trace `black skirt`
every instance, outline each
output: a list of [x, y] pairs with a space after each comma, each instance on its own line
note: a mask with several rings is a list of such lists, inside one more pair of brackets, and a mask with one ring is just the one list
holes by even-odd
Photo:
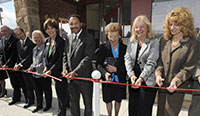
[[1, 70], [0, 71], [0, 80], [3, 80], [8, 78], [8, 77], [5, 71]]
[[108, 103], [114, 101], [120, 102], [123, 100], [121, 99], [126, 99], [126, 86], [119, 86], [115, 85], [115, 86], [108, 84], [102, 84], [103, 97], [103, 101], [106, 103]]

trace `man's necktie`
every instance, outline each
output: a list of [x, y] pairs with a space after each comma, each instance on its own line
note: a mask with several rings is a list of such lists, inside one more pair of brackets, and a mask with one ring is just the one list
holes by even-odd
[[24, 49], [25, 45], [25, 42], [23, 40], [22, 42], [22, 46]]
[[74, 49], [76, 45], [77, 41], [77, 36], [76, 34], [72, 41], [72, 49]]

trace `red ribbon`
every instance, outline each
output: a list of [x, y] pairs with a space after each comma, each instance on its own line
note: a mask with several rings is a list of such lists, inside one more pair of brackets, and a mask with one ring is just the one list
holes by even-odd
[[[166, 90], [168, 88], [166, 87], [149, 86], [141, 85], [136, 85], [124, 83], [115, 82], [107, 81], [102, 81], [99, 79], [86, 78], [76, 77], [71, 77], [63, 76], [68, 79], [73, 79], [84, 80], [93, 82], [104, 83], [112, 84], [119, 85], [126, 85], [134, 87], [142, 87], [149, 88], [162, 89]], [[173, 90], [186, 91], [193, 91], [200, 92], [200, 89], [188, 89], [178, 88]]]
[[19, 71], [27, 73], [33, 74], [44, 77], [47, 76], [56, 80], [61, 81], [62, 81], [62, 80], [58, 78], [48, 74], [40, 74], [36, 72], [34, 72], [27, 70], [18, 70], [11, 68], [0, 68], [0, 70], [8, 70], [15, 71]]
[[[80, 77], [74, 77], [64, 76], [65, 78], [70, 79], [75, 79], [88, 81], [101, 83], [105, 83], [119, 85], [123, 85], [127, 86], [126, 85], [134, 87], [142, 87], [149, 88], [162, 89], [166, 90], [168, 88], [166, 87], [161, 87], [153, 86], [137, 85], [130, 84], [124, 83], [115, 82], [107, 81], [102, 81], [99, 79], [86, 78]], [[56, 80], [61, 81], [62, 81], [62, 80], [58, 78], [51, 75], [46, 74], [44, 75], [45, 74], [40, 74], [36, 72], [34, 72], [27, 70], [18, 70], [11, 68], [0, 68], [0, 70], [8, 70], [15, 71], [19, 71], [23, 72], [37, 75], [45, 77], [43, 76], [47, 76]], [[173, 90], [186, 91], [193, 91], [200, 92], [200, 89], [188, 89], [178, 88]]]

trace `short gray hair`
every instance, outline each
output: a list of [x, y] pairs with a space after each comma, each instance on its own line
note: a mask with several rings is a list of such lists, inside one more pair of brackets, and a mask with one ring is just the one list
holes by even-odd
[[[32, 38], [34, 38], [34, 34], [37, 33], [42, 37], [43, 43], [45, 41], [45, 37], [43, 33], [39, 30], [34, 30], [32, 33]], [[33, 40], [35, 39], [32, 39], [34, 43], [37, 43]]]

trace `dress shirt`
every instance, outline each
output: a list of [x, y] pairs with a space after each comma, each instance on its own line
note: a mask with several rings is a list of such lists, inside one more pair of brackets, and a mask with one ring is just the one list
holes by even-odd
[[82, 31], [82, 28], [77, 34], [73, 33], [73, 37], [75, 38], [72, 39], [78, 39]]

